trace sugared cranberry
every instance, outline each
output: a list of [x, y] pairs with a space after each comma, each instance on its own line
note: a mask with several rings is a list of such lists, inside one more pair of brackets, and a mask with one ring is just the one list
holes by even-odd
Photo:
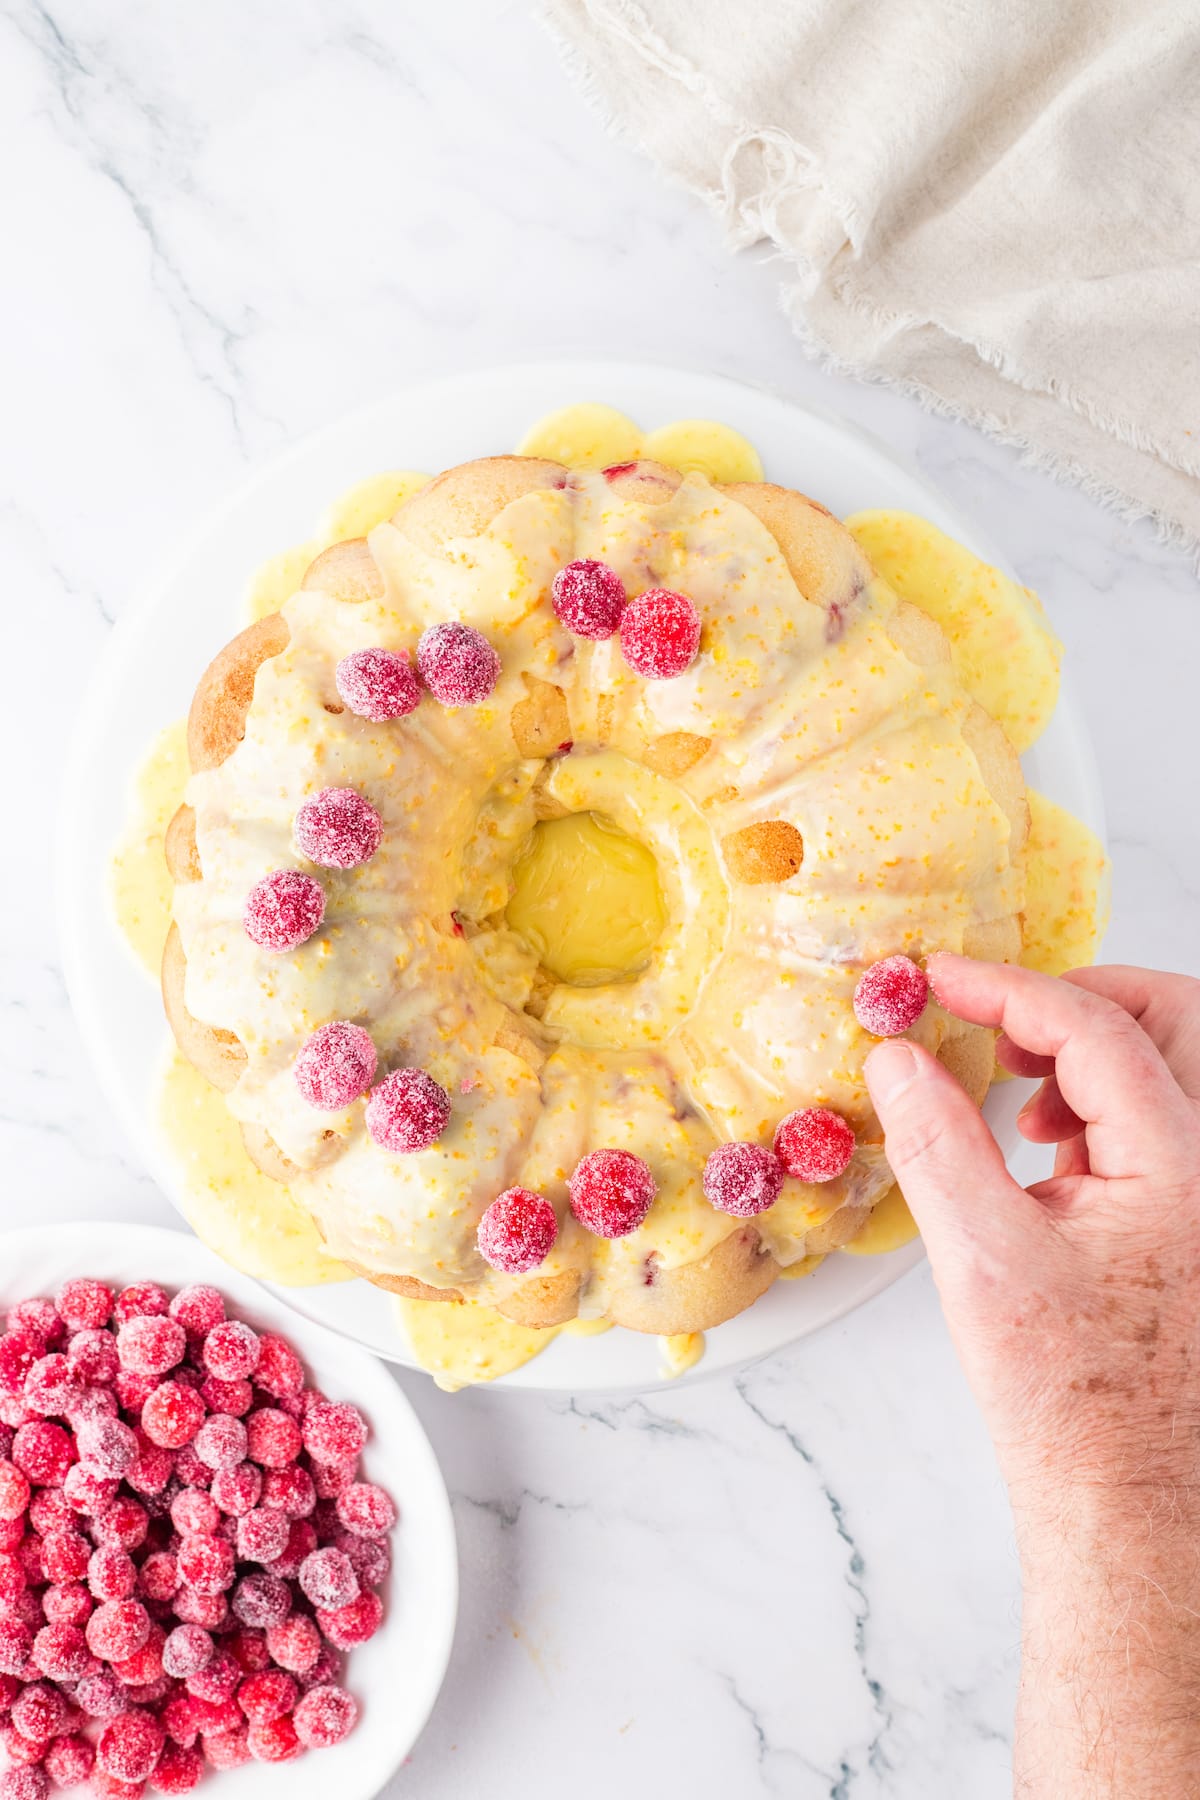
[[94, 1602], [87, 1588], [80, 1581], [49, 1585], [42, 1595], [42, 1608], [46, 1621], [51, 1624], [62, 1624], [83, 1627], [94, 1608]]
[[365, 1029], [348, 1021], [334, 1021], [319, 1028], [302, 1045], [293, 1066], [294, 1077], [301, 1094], [310, 1105], [323, 1111], [338, 1111], [348, 1106], [365, 1092], [373, 1079], [377, 1065], [377, 1054], [373, 1040]]
[[278, 1667], [303, 1677], [313, 1669], [320, 1657], [322, 1645], [319, 1630], [312, 1619], [302, 1614], [294, 1614], [282, 1623], [270, 1629], [266, 1639], [268, 1652]]
[[198, 1457], [214, 1471], [233, 1468], [245, 1460], [247, 1445], [247, 1432], [243, 1421], [228, 1415], [213, 1415], [207, 1419], [196, 1435], [194, 1445]]
[[209, 1631], [216, 1631], [224, 1625], [230, 1609], [224, 1594], [205, 1595], [187, 1587], [181, 1589], [172, 1601], [176, 1618], [182, 1622], [199, 1624]]
[[70, 1718], [70, 1709], [65, 1696], [55, 1687], [44, 1681], [34, 1681], [25, 1687], [14, 1701], [11, 1710], [12, 1724], [23, 1736], [35, 1743], [45, 1744], [65, 1729]]
[[154, 1445], [170, 1450], [179, 1449], [193, 1441], [205, 1420], [205, 1400], [192, 1388], [175, 1381], [167, 1381], [156, 1387], [146, 1400], [141, 1412], [142, 1429]]
[[255, 1724], [264, 1724], [290, 1713], [296, 1704], [299, 1692], [295, 1681], [291, 1675], [281, 1670], [269, 1670], [260, 1674], [252, 1675], [243, 1680], [237, 1692], [238, 1703], [248, 1719]]
[[294, 1350], [283, 1339], [271, 1334], [264, 1334], [260, 1339], [260, 1357], [255, 1373], [255, 1382], [262, 1389], [277, 1398], [298, 1394], [304, 1386], [304, 1369]]
[[11, 1461], [34, 1483], [44, 1486], [61, 1487], [75, 1458], [71, 1437], [65, 1428], [48, 1420], [35, 1420], [19, 1428], [14, 1435]]
[[120, 1292], [114, 1304], [113, 1319], [118, 1327], [134, 1317], [159, 1317], [167, 1315], [169, 1308], [169, 1296], [161, 1285], [150, 1281], [132, 1284]]
[[58, 1788], [71, 1788], [87, 1780], [93, 1768], [95, 1757], [94, 1747], [87, 1739], [75, 1733], [57, 1737], [47, 1750], [43, 1767], [52, 1781]]
[[74, 1278], [66, 1281], [59, 1289], [55, 1303], [59, 1316], [71, 1331], [98, 1329], [107, 1324], [113, 1310], [114, 1296], [110, 1288], [102, 1282], [88, 1278]]
[[459, 621], [451, 621], [429, 627], [422, 634], [417, 646], [417, 663], [421, 678], [437, 700], [447, 706], [458, 707], [478, 704], [490, 696], [499, 677], [502, 662], [496, 650], [478, 630]]
[[131, 1710], [108, 1722], [101, 1734], [96, 1749], [97, 1764], [104, 1771], [118, 1780], [133, 1783], [144, 1781], [153, 1771], [164, 1746], [164, 1730], [155, 1717], [145, 1711]]
[[143, 1647], [150, 1637], [152, 1622], [141, 1603], [131, 1598], [106, 1603], [98, 1607], [88, 1620], [85, 1633], [89, 1650], [102, 1661], [112, 1663], [125, 1660]]
[[213, 1478], [213, 1471], [199, 1459], [195, 1452], [194, 1443], [188, 1443], [177, 1453], [175, 1471], [178, 1482], [185, 1488], [199, 1488], [205, 1490], [210, 1489]]
[[146, 1557], [138, 1572], [138, 1591], [148, 1603], [172, 1601], [180, 1585], [180, 1578], [177, 1555], [170, 1550], [156, 1552]]
[[115, 1501], [120, 1483], [114, 1478], [101, 1476], [80, 1462], [70, 1468], [63, 1483], [62, 1493], [75, 1511], [95, 1518]]
[[228, 1414], [237, 1417], [242, 1417], [250, 1411], [254, 1403], [254, 1390], [252, 1385], [245, 1377], [235, 1381], [223, 1381], [209, 1374], [198, 1389], [200, 1397], [211, 1412]]
[[225, 1702], [233, 1697], [243, 1677], [241, 1666], [228, 1650], [222, 1648], [217, 1650], [204, 1667], [186, 1678], [187, 1691], [196, 1698], [212, 1703]]
[[277, 1408], [264, 1407], [252, 1412], [246, 1420], [247, 1444], [247, 1456], [264, 1469], [279, 1469], [287, 1467], [299, 1455], [302, 1443], [300, 1428], [294, 1420]]
[[134, 1594], [138, 1581], [137, 1567], [128, 1553], [117, 1545], [103, 1545], [93, 1552], [86, 1566], [89, 1589], [96, 1600], [103, 1602], [126, 1599]]
[[557, 1221], [553, 1205], [543, 1196], [523, 1187], [513, 1187], [500, 1194], [485, 1211], [478, 1226], [477, 1241], [480, 1254], [491, 1267], [507, 1273], [525, 1273], [539, 1266], [553, 1248], [557, 1235]]
[[834, 1179], [846, 1169], [854, 1153], [855, 1141], [853, 1129], [843, 1117], [826, 1107], [810, 1107], [790, 1113], [780, 1123], [775, 1133], [774, 1148], [788, 1175], [809, 1183], [823, 1183]]
[[122, 1683], [109, 1670], [105, 1669], [85, 1676], [77, 1685], [74, 1692], [75, 1702], [88, 1717], [99, 1719], [111, 1719], [128, 1709], [130, 1703], [127, 1691]]
[[337, 1513], [339, 1521], [345, 1529], [355, 1535], [368, 1538], [384, 1537], [396, 1523], [396, 1509], [389, 1496], [376, 1484], [357, 1482], [347, 1488], [337, 1499]]
[[200, 1490], [189, 1489], [181, 1492], [172, 1499], [170, 1510], [171, 1521], [181, 1536], [194, 1535], [212, 1535], [220, 1521], [220, 1511], [210, 1495]]
[[210, 1634], [200, 1626], [189, 1624], [179, 1624], [166, 1636], [162, 1652], [162, 1662], [165, 1673], [176, 1679], [185, 1679], [200, 1672], [207, 1667], [214, 1653], [214, 1642]]
[[361, 1586], [350, 1559], [340, 1550], [331, 1546], [316, 1550], [306, 1559], [299, 1571], [299, 1583], [302, 1591], [314, 1606], [326, 1610], [338, 1610], [358, 1598]]
[[239, 1559], [265, 1564], [274, 1562], [286, 1549], [290, 1527], [285, 1515], [270, 1508], [260, 1507], [251, 1510], [238, 1520], [236, 1545]]
[[327, 1463], [314, 1458], [311, 1472], [319, 1504], [314, 1511], [314, 1519], [322, 1515], [323, 1504], [334, 1501], [357, 1477], [358, 1471], [357, 1456], [353, 1459]]
[[618, 630], [627, 601], [626, 587], [617, 572], [604, 562], [591, 559], [580, 559], [567, 564], [556, 574], [552, 586], [552, 605], [557, 618], [573, 635], [591, 640], [604, 640], [612, 637]]
[[330, 1685], [313, 1688], [300, 1700], [293, 1713], [293, 1723], [300, 1742], [308, 1748], [326, 1748], [343, 1741], [354, 1727], [358, 1716], [357, 1704], [351, 1695], [342, 1688]]
[[666, 589], [647, 589], [626, 606], [620, 624], [620, 639], [623, 656], [633, 670], [647, 679], [660, 680], [678, 677], [692, 664], [699, 649], [701, 624], [696, 608], [688, 596]]
[[346, 1554], [363, 1585], [377, 1587], [385, 1580], [391, 1565], [391, 1555], [386, 1539], [367, 1539], [342, 1530], [335, 1539], [337, 1547]]
[[149, 1785], [153, 1792], [168, 1796], [183, 1795], [191, 1792], [203, 1779], [205, 1766], [204, 1758], [196, 1748], [169, 1743], [164, 1748], [154, 1769], [149, 1778]]
[[732, 1142], [719, 1145], [708, 1157], [703, 1173], [703, 1190], [710, 1203], [719, 1210], [736, 1217], [750, 1218], [766, 1210], [774, 1204], [782, 1189], [785, 1171], [778, 1157], [768, 1148], [749, 1142]]
[[74, 1528], [78, 1521], [77, 1514], [63, 1491], [48, 1489], [33, 1494], [29, 1506], [29, 1521], [35, 1531], [44, 1536], [56, 1531]]
[[441, 1137], [450, 1119], [451, 1105], [448, 1093], [422, 1069], [407, 1067], [392, 1071], [371, 1092], [365, 1114], [368, 1133], [379, 1147], [397, 1154], [409, 1154], [427, 1149]]
[[242, 1766], [252, 1760], [247, 1728], [243, 1728], [218, 1734], [205, 1734], [203, 1741], [204, 1756], [210, 1767], [219, 1770], [230, 1769]]
[[657, 1191], [655, 1179], [646, 1163], [631, 1153], [617, 1149], [603, 1149], [587, 1154], [576, 1167], [568, 1183], [572, 1211], [582, 1225], [595, 1235], [611, 1239], [626, 1235], [639, 1227], [647, 1216]]
[[41, 1560], [45, 1578], [53, 1583], [64, 1583], [82, 1579], [88, 1572], [91, 1548], [87, 1540], [77, 1531], [65, 1530], [46, 1535], [41, 1542]]
[[321, 1401], [310, 1410], [303, 1427], [303, 1444], [310, 1455], [317, 1464], [341, 1464], [357, 1458], [367, 1440], [367, 1426], [362, 1414], [350, 1403]]
[[0, 1338], [0, 1392], [9, 1395], [23, 1395], [25, 1379], [39, 1357], [40, 1347], [21, 1334], [9, 1333]]
[[262, 1491], [263, 1479], [261, 1471], [252, 1463], [242, 1462], [230, 1468], [218, 1470], [213, 1476], [212, 1496], [222, 1512], [235, 1518], [243, 1516], [258, 1504]]
[[133, 1430], [117, 1418], [101, 1416], [80, 1424], [77, 1433], [77, 1445], [81, 1459], [103, 1476], [120, 1478], [128, 1473], [138, 1458], [138, 1442]]
[[382, 839], [382, 821], [375, 807], [353, 788], [327, 788], [299, 807], [292, 827], [295, 843], [302, 856], [321, 866], [345, 870], [364, 864], [374, 856]]
[[317, 1609], [317, 1621], [325, 1636], [337, 1649], [346, 1650], [366, 1642], [374, 1635], [382, 1621], [383, 1607], [379, 1598], [374, 1592], [362, 1592], [358, 1598], [345, 1607], [334, 1610]]
[[256, 1333], [242, 1321], [230, 1320], [216, 1326], [205, 1339], [203, 1350], [204, 1365], [209, 1373], [223, 1380], [236, 1380], [251, 1376], [256, 1369], [260, 1353], [259, 1340]]
[[372, 647], [353, 652], [338, 662], [335, 672], [335, 685], [343, 704], [356, 715], [378, 723], [405, 716], [413, 711], [419, 703], [421, 691], [420, 684], [407, 656], [381, 648]]
[[[122, 1367], [114, 1379], [113, 1392], [121, 1408], [128, 1414], [140, 1415], [146, 1403], [159, 1384], [159, 1377], [138, 1373]], [[176, 1371], [174, 1378], [178, 1380], [184, 1371]]]
[[293, 1463], [286, 1467], [270, 1469], [264, 1479], [262, 1497], [264, 1504], [277, 1509], [293, 1520], [307, 1518], [312, 1512], [316, 1503], [316, 1494], [312, 1477], [305, 1468]]
[[118, 1546], [128, 1551], [140, 1548], [146, 1541], [149, 1521], [146, 1509], [132, 1497], [119, 1495], [109, 1506], [92, 1515], [92, 1532], [98, 1543]]
[[43, 1675], [56, 1682], [72, 1682], [81, 1679], [88, 1671], [91, 1664], [91, 1655], [83, 1632], [76, 1626], [60, 1624], [48, 1624], [36, 1633], [32, 1649], [32, 1660]]
[[203, 1595], [216, 1595], [224, 1592], [232, 1586], [237, 1574], [233, 1547], [225, 1539], [214, 1536], [195, 1536], [183, 1539], [177, 1555], [178, 1572], [182, 1581], [186, 1586]]
[[66, 1353], [70, 1369], [79, 1381], [90, 1384], [105, 1385], [112, 1382], [118, 1373], [120, 1364], [115, 1341], [110, 1331], [102, 1329], [87, 1329], [76, 1332], [69, 1343]]
[[282, 1555], [270, 1564], [271, 1572], [285, 1580], [295, 1579], [306, 1559], [318, 1545], [317, 1532], [309, 1519], [291, 1520], [287, 1544]]
[[926, 1006], [929, 990], [928, 978], [923, 970], [907, 956], [897, 954], [875, 963], [864, 972], [857, 984], [853, 999], [853, 1008], [859, 1024], [868, 1032], [883, 1037], [900, 1035], [918, 1020]]
[[50, 1793], [50, 1778], [45, 1767], [30, 1765], [13, 1767], [0, 1774], [0, 1800], [47, 1800]]
[[279, 869], [263, 877], [252, 887], [244, 905], [243, 924], [246, 933], [260, 948], [276, 954], [290, 952], [306, 942], [319, 928], [324, 918], [325, 896], [320, 883], [313, 877], [296, 869]]
[[170, 1302], [169, 1315], [180, 1323], [189, 1335], [203, 1336], [226, 1318], [225, 1301], [219, 1290], [209, 1285], [196, 1283], [181, 1288]]
[[12, 1463], [0, 1461], [0, 1519], [16, 1519], [22, 1517], [29, 1507], [31, 1490], [29, 1482], [24, 1473]]
[[340, 1677], [342, 1661], [340, 1653], [323, 1640], [321, 1653], [313, 1667], [307, 1673], [300, 1677], [300, 1684], [306, 1692], [320, 1686], [334, 1683]]
[[45, 1297], [32, 1297], [19, 1302], [11, 1308], [7, 1316], [7, 1327], [10, 1332], [20, 1333], [42, 1348], [43, 1353], [60, 1348], [65, 1339], [66, 1329], [53, 1302]]
[[266, 1570], [252, 1572], [239, 1582], [233, 1596], [232, 1610], [242, 1624], [266, 1630], [286, 1619], [291, 1611], [292, 1597], [286, 1582]]
[[51, 1353], [35, 1362], [25, 1379], [23, 1397], [25, 1405], [31, 1412], [45, 1416], [67, 1416], [81, 1396], [82, 1388], [65, 1356], [59, 1353]]
[[249, 1726], [247, 1739], [252, 1756], [260, 1762], [277, 1763], [288, 1761], [303, 1753], [303, 1747], [300, 1743], [290, 1717], [285, 1715], [266, 1724]]
[[122, 1367], [144, 1376], [163, 1376], [183, 1361], [187, 1348], [186, 1332], [181, 1324], [169, 1317], [137, 1316], [121, 1325], [117, 1338], [117, 1348]]

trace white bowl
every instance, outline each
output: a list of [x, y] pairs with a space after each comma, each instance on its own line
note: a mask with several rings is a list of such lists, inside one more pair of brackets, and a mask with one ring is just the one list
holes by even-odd
[[[867, 507], [919, 512], [1000, 568], [1006, 563], [985, 532], [963, 516], [919, 473], [858, 427], [725, 378], [653, 366], [565, 361], [476, 372], [406, 390], [320, 430], [268, 465], [203, 526], [116, 629], [78, 723], [60, 820], [59, 915], [68, 985], [85, 1042], [116, 1111], [167, 1194], [176, 1197], [174, 1168], [154, 1124], [153, 1090], [167, 1034], [158, 993], [136, 963], [99, 898], [125, 813], [130, 781], [157, 730], [185, 713], [201, 669], [240, 626], [239, 597], [259, 561], [307, 537], [327, 504], [355, 481], [387, 467], [439, 469], [476, 456], [510, 451], [538, 416], [578, 400], [602, 400], [632, 415], [645, 430], [682, 417], [716, 417], [742, 431], [759, 449], [769, 479], [811, 492], [841, 517]], [[710, 1334], [700, 1376], [772, 1351], [837, 1319], [884, 1289], [923, 1258], [916, 1242], [881, 1258], [832, 1255], [808, 1280], [778, 1283], [748, 1311]], [[504, 1384], [563, 1392], [655, 1387], [662, 1382], [656, 1342], [618, 1330], [594, 1339], [561, 1338]], [[1023, 760], [1028, 781], [1104, 834], [1103, 809], [1092, 750], [1067, 682], [1051, 726]], [[275, 1291], [306, 1318], [327, 1325], [386, 1358], [416, 1367], [388, 1296], [364, 1282]], [[1020, 1083], [996, 1088], [985, 1109], [1019, 1179], [1035, 1179], [1041, 1162], [1014, 1130]]]
[[187, 1233], [105, 1221], [23, 1229], [0, 1235], [0, 1314], [19, 1298], [52, 1293], [69, 1276], [93, 1276], [122, 1286], [144, 1278], [173, 1289], [197, 1281], [219, 1286], [229, 1301], [231, 1314], [287, 1337], [304, 1361], [311, 1378], [330, 1398], [352, 1400], [370, 1420], [371, 1436], [364, 1458], [364, 1471], [392, 1495], [401, 1517], [392, 1538], [393, 1568], [385, 1591], [385, 1620], [374, 1638], [348, 1655], [345, 1682], [360, 1704], [360, 1720], [345, 1742], [282, 1765], [251, 1764], [210, 1777], [213, 1791], [230, 1800], [372, 1800], [407, 1756], [430, 1714], [448, 1664], [456, 1622], [458, 1581], [454, 1527], [446, 1489], [431, 1447], [408, 1401], [383, 1366], [344, 1339], [302, 1319], [259, 1285], [237, 1274]]

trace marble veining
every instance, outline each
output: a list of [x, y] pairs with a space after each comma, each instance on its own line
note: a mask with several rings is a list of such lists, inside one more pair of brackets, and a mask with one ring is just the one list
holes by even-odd
[[[775, 305], [776, 273], [756, 254], [727, 258], [710, 218], [607, 136], [564, 75], [530, 8], [499, 0], [413, 10], [365, 0], [216, 0], [192, 10], [121, 0], [0, 0], [0, 127], [10, 179], [0, 186], [0, 232], [8, 254], [0, 358], [7, 428], [0, 443], [0, 544], [7, 602], [5, 877], [0, 892], [0, 1223], [107, 1216], [175, 1223], [106, 1110], [69, 1017], [47, 898], [55, 794], [69, 720], [112, 623], [182, 535], [265, 455], [374, 394], [444, 370], [564, 353], [664, 360], [745, 378], [847, 415], [907, 455], [974, 516], [1047, 601], [1097, 746], [1111, 822], [1116, 902], [1109, 957], [1199, 970], [1200, 845], [1177, 779], [1194, 767], [1195, 670], [1200, 664], [1200, 599], [1189, 560], [1020, 463], [1015, 454], [890, 392], [836, 378], [803, 359]], [[1016, 1669], [1019, 1604], [1010, 1520], [990, 1449], [953, 1358], [927, 1270], [919, 1270], [851, 1320], [747, 1370], [642, 1398], [442, 1394], [418, 1377], [402, 1376], [448, 1473], [460, 1532], [465, 1596], [454, 1661], [434, 1718], [389, 1793], [415, 1800], [517, 1799], [535, 1771], [559, 1771], [575, 1800], [686, 1794], [693, 1800], [1003, 1800]]]

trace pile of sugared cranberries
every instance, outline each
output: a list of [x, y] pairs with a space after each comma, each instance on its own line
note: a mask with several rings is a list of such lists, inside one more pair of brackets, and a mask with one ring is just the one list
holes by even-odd
[[0, 1800], [46, 1800], [52, 1789], [86, 1783], [105, 1800], [188, 1793], [209, 1770], [285, 1760], [342, 1741], [357, 1720], [357, 1702], [340, 1684], [342, 1654], [372, 1637], [380, 1626], [395, 1507], [382, 1489], [358, 1477], [368, 1426], [354, 1405], [331, 1401], [306, 1383], [304, 1367], [288, 1342], [231, 1318], [217, 1289], [196, 1284], [173, 1295], [149, 1282], [115, 1293], [99, 1280], [74, 1279], [54, 1299], [23, 1300], [9, 1311], [0, 1342], [0, 1763]]

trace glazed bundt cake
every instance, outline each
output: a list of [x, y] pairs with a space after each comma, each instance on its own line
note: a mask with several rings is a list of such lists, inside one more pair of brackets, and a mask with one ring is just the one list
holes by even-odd
[[[812, 499], [766, 483], [724, 486], [645, 461], [591, 472], [509, 455], [451, 468], [405, 503], [390, 522], [318, 555], [294, 596], [223, 649], [200, 680], [189, 719], [190, 786], [165, 844], [176, 896], [162, 973], [166, 1010], [181, 1050], [224, 1094], [254, 1160], [310, 1210], [331, 1251], [375, 1283], [410, 1297], [481, 1299], [522, 1323], [547, 1327], [583, 1313], [656, 1334], [701, 1331], [748, 1306], [785, 1269], [848, 1241], [892, 1184], [861, 1068], [880, 1030], [903, 1029], [930, 1047], [980, 1102], [993, 1074], [991, 1035], [946, 1016], [926, 992], [920, 963], [936, 949], [1006, 960], [1019, 954], [1027, 808], [1018, 757], [1001, 728], [961, 688], [941, 629], [879, 581], [844, 526]], [[550, 936], [580, 930], [577, 885], [597, 881], [583, 973]], [[606, 902], [603, 874], [610, 848], [645, 903]]]

